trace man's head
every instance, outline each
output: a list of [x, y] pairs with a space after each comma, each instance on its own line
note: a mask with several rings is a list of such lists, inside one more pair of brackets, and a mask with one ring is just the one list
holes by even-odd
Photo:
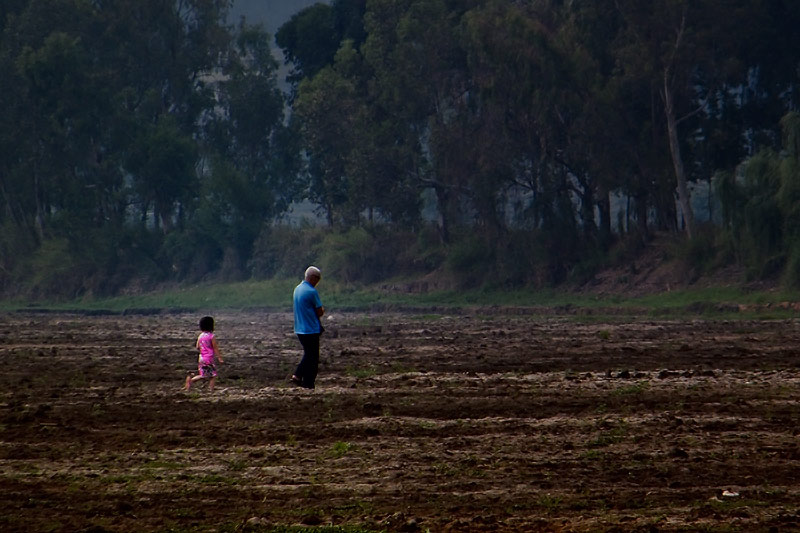
[[314, 266], [310, 266], [306, 269], [304, 279], [314, 287], [320, 281], [321, 277], [321, 273], [320, 269]]

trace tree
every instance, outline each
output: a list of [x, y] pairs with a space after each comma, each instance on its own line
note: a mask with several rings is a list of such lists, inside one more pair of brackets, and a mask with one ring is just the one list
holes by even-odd
[[198, 156], [197, 147], [191, 138], [182, 135], [175, 121], [167, 115], [153, 126], [140, 133], [130, 151], [125, 167], [136, 176], [136, 190], [142, 202], [141, 211], [144, 220], [152, 204], [154, 211], [154, 223], [156, 227], [161, 227], [164, 233], [169, 233], [173, 228], [176, 207], [189, 201], [198, 184], [195, 169]]
[[471, 2], [379, 0], [370, 3], [364, 19], [368, 37], [362, 48], [364, 59], [376, 78], [370, 87], [373, 104], [385, 116], [391, 117], [400, 124], [394, 131], [403, 161], [399, 166], [417, 180], [420, 188], [432, 188], [436, 194], [442, 240], [446, 243], [450, 238], [451, 224], [457, 220], [462, 200], [467, 193], [469, 174], [462, 157], [466, 152], [464, 139], [467, 132], [462, 127], [473, 128], [461, 119], [468, 112], [470, 82], [466, 62], [466, 55], [459, 39], [459, 22]]
[[350, 209], [345, 209], [350, 194], [355, 193], [349, 188], [347, 170], [347, 157], [351, 147], [349, 133], [352, 129], [354, 119], [357, 113], [356, 107], [355, 86], [332, 67], [324, 67], [315, 77], [301, 81], [294, 109], [294, 119], [299, 122], [299, 129], [306, 145], [311, 182], [307, 194], [310, 200], [322, 207], [329, 225], [340, 222], [346, 226], [352, 224], [357, 220], [358, 214]]
[[[753, 60], [763, 61], [764, 57], [754, 58], [747, 49], [757, 47], [761, 40], [754, 28], [765, 28], [770, 26], [753, 22], [758, 20], [767, 21], [767, 3], [743, 4], [726, 0], [705, 0], [701, 2], [688, 2], [684, 0], [661, 0], [646, 5], [626, 0], [618, 0], [617, 5], [624, 24], [615, 43], [616, 53], [623, 76], [636, 78], [658, 91], [660, 106], [663, 113], [676, 186], [687, 235], [693, 236], [694, 215], [689, 196], [687, 182], [693, 177], [685, 161], [685, 152], [690, 147], [688, 131], [693, 131], [690, 123], [703, 116], [718, 120], [721, 107], [715, 104], [728, 95], [732, 87], [747, 87], [750, 69], [754, 66]], [[706, 143], [712, 141], [714, 132], [709, 129], [693, 135]], [[684, 134], [680, 131], [681, 124], [686, 124]], [[707, 120], [705, 126], [713, 126]]]
[[719, 189], [723, 210], [723, 219], [740, 262], [746, 266], [750, 276], [759, 278], [772, 276], [785, 265], [785, 279], [791, 286], [796, 286], [800, 280], [800, 212], [800, 150], [797, 142], [800, 137], [800, 114], [791, 111], [780, 120], [783, 131], [782, 151], [778, 152], [770, 148], [764, 148], [745, 161], [736, 173], [725, 173], [719, 181]]
[[342, 42], [348, 40], [352, 42], [354, 47], [358, 48], [365, 38], [363, 16], [366, 9], [366, 0], [334, 0], [330, 5], [318, 3], [304, 9], [296, 14], [276, 32], [275, 40], [284, 53], [286, 64], [292, 63], [293, 68], [287, 79], [295, 86], [304, 78], [312, 78], [325, 67], [333, 64], [336, 53]]
[[777, 203], [783, 218], [782, 234], [784, 238], [787, 255], [786, 280], [793, 287], [800, 285], [800, 112], [790, 112], [781, 119], [783, 134], [783, 156], [779, 162], [778, 173], [780, 177], [780, 186], [777, 192]]
[[412, 228], [419, 222], [420, 198], [418, 182], [414, 178], [413, 154], [406, 145], [398, 142], [398, 134], [403, 126], [387, 114], [374, 93], [370, 90], [373, 73], [354, 46], [355, 42], [346, 40], [337, 53], [334, 68], [342, 76], [351, 81], [354, 91], [353, 116], [347, 132], [349, 149], [346, 159], [346, 171], [348, 178], [348, 210], [353, 213], [366, 213], [367, 223], [372, 224], [379, 220], [385, 223], [397, 223], [407, 228]]
[[299, 168], [297, 148], [285, 123], [285, 101], [277, 82], [277, 63], [270, 50], [268, 34], [259, 27], [241, 26], [216, 81], [211, 82], [217, 86], [217, 104], [206, 125], [207, 156], [212, 162], [210, 175], [204, 177], [208, 198], [212, 198], [219, 216], [219, 224], [229, 228], [225, 240], [235, 246], [241, 258], [249, 255], [252, 245], [263, 225], [280, 217], [300, 194], [300, 187], [296, 178]]
[[501, 185], [528, 192], [530, 204], [524, 211], [533, 227], [552, 229], [560, 238], [576, 229], [574, 210], [570, 208], [572, 195], [576, 194], [582, 202], [582, 224], [586, 235], [594, 235], [594, 218], [596, 179], [589, 165], [589, 142], [583, 96], [590, 94], [591, 86], [581, 76], [577, 59], [566, 52], [577, 43], [570, 41], [567, 47], [560, 40], [559, 33], [564, 27], [565, 10], [549, 3], [536, 6], [509, 5], [504, 2], [490, 2], [486, 6], [470, 11], [466, 19], [472, 72], [481, 96], [480, 112], [485, 125], [494, 123], [495, 135], [506, 149], [498, 152], [512, 163], [513, 171], [493, 173]]
[[[242, 27], [237, 51], [225, 22], [228, 0], [135, 1], [103, 2], [36, 0], [25, 3], [3, 3], [0, 63], [7, 74], [0, 81], [5, 112], [0, 127], [0, 223], [16, 228], [2, 246], [20, 246], [16, 242], [29, 242], [29, 253], [52, 241], [47, 253], [70, 255], [60, 262], [85, 270], [73, 280], [99, 279], [117, 269], [132, 268], [146, 257], [171, 269], [170, 249], [177, 249], [175, 240], [206, 215], [223, 188], [206, 187], [225, 180], [221, 176], [242, 175], [254, 180], [235, 196], [238, 210], [226, 210], [216, 220], [227, 222], [225, 215], [232, 213], [249, 222], [251, 244], [262, 222], [278, 215], [292, 199], [294, 159], [283, 123], [283, 98], [277, 89], [276, 68], [264, 33]], [[235, 241], [246, 253], [249, 245], [228, 235], [220, 235], [220, 242]], [[150, 222], [137, 228], [135, 215]], [[5, 273], [14, 264], [4, 259]], [[211, 163], [228, 157], [224, 165]], [[218, 168], [220, 177], [208, 175]]]

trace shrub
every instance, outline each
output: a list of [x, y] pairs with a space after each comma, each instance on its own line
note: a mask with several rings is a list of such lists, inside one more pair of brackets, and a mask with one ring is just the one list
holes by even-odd
[[24, 258], [29, 257], [33, 249], [33, 241], [27, 229], [19, 226], [9, 221], [5, 221], [0, 228], [0, 289], [5, 295], [10, 292], [19, 290], [19, 279], [13, 274], [19, 267]]
[[319, 251], [327, 230], [316, 226], [308, 226], [300, 227], [284, 225], [272, 226], [267, 224], [262, 230], [254, 244], [253, 251], [248, 266], [251, 276], [260, 279], [276, 277], [299, 277], [309, 265], [319, 263]]
[[711, 271], [720, 265], [720, 248], [717, 243], [717, 237], [718, 233], [712, 225], [697, 226], [695, 234], [691, 239], [676, 239], [671, 248], [672, 255], [680, 261], [692, 277], [696, 278]]
[[488, 273], [495, 270], [495, 248], [491, 246], [480, 236], [473, 234], [466, 234], [455, 240], [448, 248], [445, 263], [447, 269], [455, 275], [460, 285], [467, 287], [477, 286], [489, 277]]
[[153, 239], [148, 233], [134, 230], [113, 230], [109, 228], [100, 228], [94, 231], [85, 231], [80, 239], [54, 238], [44, 240], [40, 247], [19, 261], [12, 277], [20, 287], [18, 295], [33, 299], [70, 299], [88, 295], [103, 296], [115, 294], [132, 286], [148, 286], [165, 275], [154, 259], [160, 246], [160, 238]]
[[364, 228], [352, 228], [344, 232], [332, 232], [327, 235], [322, 244], [320, 255], [320, 263], [334, 276], [345, 282], [374, 282], [418, 270], [414, 264], [417, 252], [408, 253], [409, 250], [414, 250], [416, 245], [416, 237], [408, 232], [398, 231], [385, 227], [372, 227], [368, 230]]

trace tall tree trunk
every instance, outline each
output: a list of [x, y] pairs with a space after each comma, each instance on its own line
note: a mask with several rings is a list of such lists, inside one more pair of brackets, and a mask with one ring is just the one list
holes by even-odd
[[612, 231], [611, 227], [612, 223], [611, 218], [611, 206], [609, 192], [604, 186], [601, 186], [597, 196], [597, 204], [599, 216], [599, 237], [601, 245], [604, 249], [608, 247], [612, 239]]
[[12, 198], [6, 189], [2, 174], [0, 174], [0, 195], [2, 195], [4, 205], [5, 217], [0, 217], [0, 220], [6, 218], [17, 225], [22, 225], [23, 215], [24, 211], [19, 209], [20, 217], [18, 217], [12, 204]]
[[671, 154], [677, 183], [678, 198], [683, 214], [686, 231], [689, 238], [692, 238], [694, 231], [694, 216], [692, 211], [685, 172], [678, 138], [677, 125], [673, 104], [673, 97], [668, 82], [668, 70], [665, 74], [664, 93], [665, 111], [667, 122], [668, 136]]
[[648, 212], [647, 195], [646, 191], [640, 189], [633, 195], [635, 208], [637, 226], [637, 230], [643, 242], [647, 242], [649, 238]]
[[437, 202], [437, 208], [439, 212], [439, 226], [440, 238], [443, 244], [449, 244], [450, 240], [449, 207], [449, 195], [443, 186], [435, 186], [434, 190], [436, 194]]
[[581, 199], [580, 215], [585, 239], [589, 242], [595, 242], [597, 234], [597, 228], [595, 220], [595, 206], [594, 191], [591, 184], [591, 179], [587, 179], [582, 182], [583, 188], [582, 192], [580, 193]]
[[44, 212], [43, 203], [40, 191], [40, 183], [39, 172], [36, 163], [34, 163], [33, 175], [34, 185], [35, 212], [33, 221], [35, 234], [37, 239], [37, 242], [40, 243], [44, 241]]
[[667, 122], [668, 138], [677, 184], [678, 198], [682, 211], [687, 235], [691, 239], [694, 233], [694, 217], [690, 201], [685, 171], [682, 159], [677, 128], [678, 123], [674, 106], [674, 97], [671, 86], [672, 80], [672, 68], [675, 64], [677, 53], [681, 48], [686, 28], [686, 13], [687, 7], [684, 7], [679, 28], [676, 33], [676, 38], [670, 61], [666, 64], [663, 74], [664, 78], [663, 97]]
[[334, 225], [334, 220], [333, 207], [331, 202], [325, 202], [325, 211], [326, 219], [328, 227], [332, 228]]

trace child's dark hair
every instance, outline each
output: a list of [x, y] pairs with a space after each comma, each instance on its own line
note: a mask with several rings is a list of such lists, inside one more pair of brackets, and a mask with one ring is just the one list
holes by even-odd
[[199, 326], [201, 331], [208, 332], [214, 332], [214, 321], [213, 317], [209, 316], [204, 316], [206, 317], [201, 318], [199, 322]]

